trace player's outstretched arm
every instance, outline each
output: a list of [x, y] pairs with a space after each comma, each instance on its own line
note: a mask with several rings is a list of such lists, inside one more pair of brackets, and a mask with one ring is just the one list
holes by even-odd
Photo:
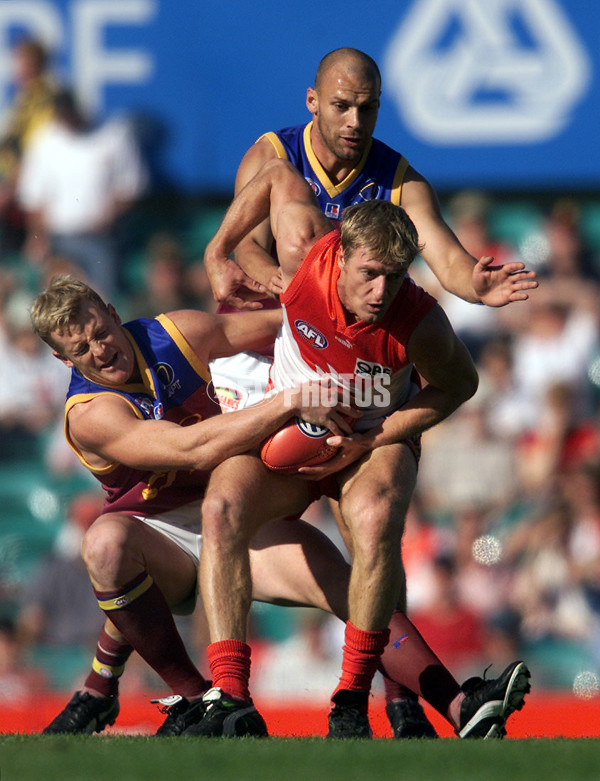
[[503, 267], [493, 265], [491, 257], [478, 260], [465, 250], [454, 233], [443, 218], [437, 197], [429, 182], [413, 169], [409, 167], [402, 190], [402, 205], [413, 221], [418, 232], [420, 242], [424, 244], [422, 256], [445, 290], [471, 303], [481, 303], [496, 307], [528, 298], [527, 291], [538, 287], [535, 271], [526, 271], [523, 263], [508, 263]]
[[525, 264], [519, 261], [510, 262], [500, 266], [494, 266], [493, 257], [482, 257], [473, 268], [472, 275], [472, 281], [473, 287], [481, 302], [489, 306], [500, 307], [512, 302], [523, 301], [529, 298], [528, 291], [536, 289], [539, 283], [536, 278], [536, 272], [525, 268]]

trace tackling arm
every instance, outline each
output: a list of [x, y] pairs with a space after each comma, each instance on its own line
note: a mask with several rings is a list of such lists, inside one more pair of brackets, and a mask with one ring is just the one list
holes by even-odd
[[298, 171], [287, 161], [276, 159], [266, 163], [256, 176], [240, 191], [231, 204], [217, 232], [206, 249], [205, 264], [207, 268], [216, 269], [226, 261], [233, 250], [248, 233], [265, 219], [270, 218], [271, 227], [276, 240], [283, 279], [283, 288], [295, 272], [316, 239], [331, 230], [331, 224], [321, 211], [310, 188]]
[[[268, 217], [258, 221], [247, 233], [241, 236], [236, 246], [231, 248], [231, 253], [235, 249], [234, 259], [227, 255], [217, 256], [213, 254], [205, 255], [204, 262], [215, 300], [219, 302], [225, 302], [241, 310], [262, 308], [261, 298], [277, 296], [281, 289], [280, 277], [276, 261], [270, 254], [273, 238]], [[239, 194], [268, 161], [276, 157], [275, 149], [264, 137], [258, 141], [246, 152], [236, 174], [235, 197]]]
[[[236, 262], [248, 276], [262, 284], [272, 297], [281, 293], [281, 283], [277, 262], [271, 253], [273, 238], [269, 219], [266, 219], [249, 232], [238, 244], [234, 251], [234, 258]], [[237, 195], [268, 161], [278, 158], [275, 149], [268, 139], [264, 137], [256, 142], [245, 154], [238, 168], [235, 184], [235, 195]]]
[[280, 309], [255, 312], [242, 312], [234, 314], [212, 315], [194, 310], [180, 310], [168, 314], [204, 365], [216, 358], [233, 355], [243, 351], [260, 349], [273, 343], [281, 324], [282, 316]]
[[[251, 407], [224, 415], [219, 414], [190, 425], [182, 426], [168, 420], [151, 420], [139, 418], [129, 404], [120, 395], [104, 394], [75, 405], [69, 410], [68, 419], [69, 435], [73, 443], [92, 467], [101, 468], [117, 463], [134, 469], [158, 471], [177, 470], [209, 470], [228, 458], [255, 448], [271, 433], [282, 426], [290, 417], [298, 416], [318, 425], [326, 426], [334, 433], [349, 432], [350, 428], [337, 409], [326, 405], [314, 405], [314, 399], [320, 399], [317, 383], [312, 383], [315, 387], [312, 391], [306, 387], [279, 393]], [[350, 413], [350, 409], [339, 406], [341, 412]]]

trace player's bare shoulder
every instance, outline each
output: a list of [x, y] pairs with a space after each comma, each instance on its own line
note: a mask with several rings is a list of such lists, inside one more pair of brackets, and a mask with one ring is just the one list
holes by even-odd
[[236, 194], [250, 181], [267, 162], [278, 157], [276, 150], [266, 134], [258, 139], [245, 153], [240, 163], [236, 174], [235, 189]]
[[177, 338], [178, 334], [186, 341], [199, 359], [205, 363], [209, 360], [213, 342], [221, 325], [220, 319], [216, 315], [198, 310], [185, 309], [169, 312], [166, 316], [175, 328], [177, 332], [171, 335]]
[[411, 211], [426, 208], [430, 208], [433, 203], [438, 202], [432, 186], [426, 178], [410, 165], [409, 165], [405, 173], [402, 185], [401, 198], [400, 204], [411, 216]]
[[94, 468], [102, 468], [111, 462], [101, 455], [106, 445], [113, 438], [115, 429], [121, 432], [130, 422], [135, 423], [138, 418], [132, 406], [127, 400], [117, 393], [103, 392], [83, 402], [75, 404], [69, 408], [67, 415], [67, 423], [69, 438], [74, 445]]

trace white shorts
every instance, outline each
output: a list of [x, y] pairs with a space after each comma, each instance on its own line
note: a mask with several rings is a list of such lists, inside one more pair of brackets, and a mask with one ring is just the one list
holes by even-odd
[[252, 405], [260, 401], [264, 398], [269, 378], [269, 373], [273, 358], [253, 352], [243, 352], [230, 357], [215, 359], [208, 364], [216, 394], [223, 413], [239, 410]]
[[[197, 571], [198, 567], [202, 543], [201, 525], [201, 510], [202, 500], [198, 500], [173, 510], [162, 513], [152, 517], [137, 515], [133, 516], [171, 540], [188, 554], [193, 561]], [[184, 601], [172, 609], [173, 613], [179, 615], [187, 615], [193, 612], [196, 604], [198, 589], [197, 583], [194, 592]]]

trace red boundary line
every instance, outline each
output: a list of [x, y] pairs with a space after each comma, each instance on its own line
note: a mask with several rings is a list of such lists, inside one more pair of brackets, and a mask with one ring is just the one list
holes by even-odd
[[[561, 693], [540, 693], [529, 695], [523, 710], [514, 714], [508, 722], [507, 730], [509, 738], [600, 737], [600, 695], [587, 700]], [[266, 720], [271, 735], [277, 737], [299, 736], [304, 737], [326, 735], [328, 703], [315, 704], [314, 700], [281, 703], [257, 699], [256, 704]], [[45, 695], [28, 702], [16, 704], [3, 701], [0, 710], [0, 733], [16, 733], [27, 734], [40, 732], [64, 706], [70, 697], [70, 693]], [[121, 712], [115, 726], [107, 729], [105, 734], [152, 734], [165, 718], [149, 700], [154, 695], [142, 693], [138, 695], [127, 695], [121, 699]], [[370, 705], [370, 718], [375, 738], [390, 738], [390, 730], [385, 714], [384, 703], [378, 699]], [[453, 730], [439, 714], [426, 706], [426, 712], [441, 737], [454, 737]]]

